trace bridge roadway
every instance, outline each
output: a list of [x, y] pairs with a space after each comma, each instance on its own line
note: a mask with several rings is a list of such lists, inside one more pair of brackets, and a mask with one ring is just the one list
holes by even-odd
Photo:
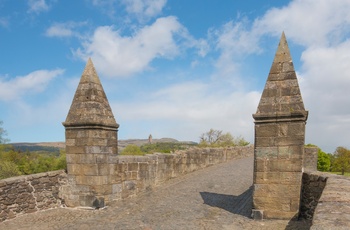
[[250, 218], [252, 199], [253, 157], [234, 160], [212, 166], [168, 181], [153, 189], [136, 197], [130, 198], [100, 210], [87, 210], [67, 208], [54, 209], [23, 215], [11, 220], [0, 223], [0, 229], [8, 230], [13, 229], [67, 229], [72, 230], [79, 229], [135, 229], [148, 230], [187, 229], [191, 230], [200, 229], [206, 230], [213, 229], [227, 229], [231, 230], [240, 229], [309, 229], [309, 222], [301, 221], [269, 220], [255, 221]]

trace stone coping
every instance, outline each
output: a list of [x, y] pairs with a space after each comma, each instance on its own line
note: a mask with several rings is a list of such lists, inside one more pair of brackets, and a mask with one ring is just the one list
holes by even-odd
[[58, 170], [54, 171], [51, 171], [39, 173], [26, 175], [22, 175], [14, 177], [7, 178], [0, 180], [0, 185], [3, 184], [11, 184], [15, 182], [27, 180], [31, 180], [32, 179], [46, 177], [46, 176], [51, 177], [56, 176], [62, 174], [66, 174], [65, 170]]
[[327, 181], [324, 189], [320, 198], [313, 217], [312, 225], [310, 229], [314, 230], [329, 229], [350, 229], [350, 178], [345, 176], [335, 175], [330, 173], [316, 172], [310, 172], [311, 174], [315, 174], [321, 176], [327, 177]]

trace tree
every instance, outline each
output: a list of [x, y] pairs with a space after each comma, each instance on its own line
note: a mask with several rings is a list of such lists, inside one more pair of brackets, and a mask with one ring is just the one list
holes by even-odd
[[330, 155], [324, 152], [319, 148], [318, 147], [318, 152], [317, 169], [319, 171], [324, 171], [322, 172], [330, 171], [331, 161]]
[[12, 162], [8, 161], [0, 161], [0, 180], [3, 179], [7, 178], [21, 175], [21, 173], [16, 164]]
[[213, 145], [219, 142], [222, 137], [222, 132], [223, 131], [219, 130], [210, 129], [207, 133], [203, 133], [200, 137], [200, 144], [207, 145]]
[[345, 173], [350, 171], [350, 150], [344, 147], [337, 147], [337, 148], [334, 154], [334, 160], [333, 164], [332, 171], [338, 172], [340, 171], [343, 176]]
[[200, 140], [199, 145], [202, 146], [211, 146], [215, 147], [232, 146], [245, 146], [249, 144], [249, 142], [245, 141], [243, 137], [239, 136], [240, 137], [235, 138], [229, 133], [227, 133], [223, 134], [223, 131], [219, 130], [210, 129], [208, 132], [204, 133], [200, 136]]
[[9, 140], [6, 138], [4, 137], [7, 136], [7, 131], [2, 127], [3, 123], [4, 122], [0, 121], [0, 144], [6, 144]]
[[59, 157], [56, 159], [55, 168], [53, 169], [58, 170], [62, 169], [66, 170], [67, 168], [66, 155], [66, 151], [62, 149], [61, 148], [60, 153]]
[[144, 154], [141, 150], [139, 146], [131, 144], [132, 145], [128, 145], [122, 150], [121, 155], [144, 155]]

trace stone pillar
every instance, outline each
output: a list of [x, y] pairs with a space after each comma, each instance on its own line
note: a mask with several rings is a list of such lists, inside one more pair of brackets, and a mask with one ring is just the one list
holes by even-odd
[[104, 205], [106, 195], [111, 194], [112, 186], [110, 183], [109, 174], [108, 156], [112, 154], [117, 154], [118, 148], [118, 144], [117, 131], [119, 126], [116, 122], [104, 91], [91, 59], [89, 59], [82, 75], [66, 120], [63, 124], [65, 128], [67, 165], [69, 187], [66, 192], [70, 193], [65, 198], [65, 203], [69, 206], [81, 206], [100, 207]]
[[304, 167], [304, 171], [317, 171], [318, 152], [318, 147], [305, 147], [304, 152], [304, 161], [303, 165]]
[[308, 114], [304, 107], [296, 75], [287, 42], [284, 33], [282, 34], [279, 45], [261, 98], [256, 113], [252, 115], [255, 120], [254, 175], [253, 212], [254, 219], [290, 219], [297, 216], [299, 211], [304, 149], [305, 131], [305, 126]]

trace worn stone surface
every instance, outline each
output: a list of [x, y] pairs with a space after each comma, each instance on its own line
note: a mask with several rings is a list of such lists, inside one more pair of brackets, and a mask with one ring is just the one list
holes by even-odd
[[305, 110], [292, 60], [286, 39], [283, 32], [273, 61], [267, 81], [256, 112], [253, 116], [255, 120], [254, 178], [253, 209], [260, 210], [264, 218], [268, 218], [289, 219], [298, 215], [303, 165], [305, 132], [305, 125], [308, 113]]
[[318, 175], [328, 179], [327, 180], [326, 185], [318, 202], [318, 204], [315, 210], [311, 229], [314, 230], [339, 229], [350, 229], [350, 178], [346, 177], [323, 173], [318, 172]]
[[64, 208], [39, 212], [22, 216], [5, 222], [0, 223], [0, 229], [73, 229], [155, 229], [192, 229], [225, 229], [229, 230], [242, 229], [264, 229], [268, 230], [275, 229], [309, 229], [309, 223], [305, 221], [273, 220], [256, 221], [250, 218], [252, 198], [253, 157], [229, 161], [200, 170], [167, 181], [163, 184], [147, 191], [139, 196], [126, 199], [100, 210], [87, 210]]

